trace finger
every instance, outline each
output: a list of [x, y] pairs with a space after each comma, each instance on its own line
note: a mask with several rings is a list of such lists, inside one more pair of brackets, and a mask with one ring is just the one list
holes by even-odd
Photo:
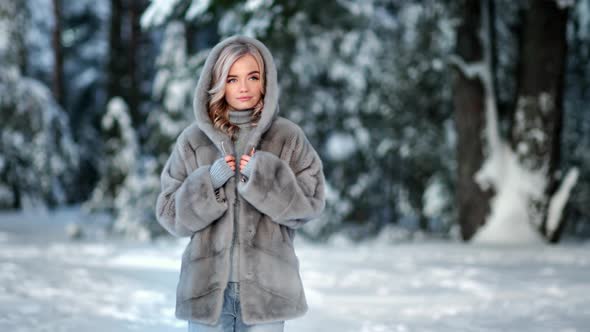
[[249, 161], [251, 157], [247, 155], [242, 155], [241, 160], [244, 160]]
[[251, 149], [250, 156], [254, 156], [253, 155], [255, 152], [255, 148], [254, 147]]
[[229, 155], [225, 156], [225, 160], [227, 161], [230, 161], [235, 160], [235, 157], [232, 155]]

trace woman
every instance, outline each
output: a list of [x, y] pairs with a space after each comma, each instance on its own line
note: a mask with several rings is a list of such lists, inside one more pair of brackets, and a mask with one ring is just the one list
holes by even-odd
[[175, 236], [192, 236], [184, 252], [176, 297], [176, 318], [189, 320], [189, 331], [283, 331], [284, 321], [303, 315], [308, 309], [299, 271], [299, 262], [293, 247], [295, 230], [321, 213], [324, 207], [324, 177], [321, 160], [298, 125], [278, 115], [278, 89], [276, 68], [270, 51], [258, 40], [242, 36], [234, 36], [222, 41], [212, 49], [206, 61], [196, 88], [193, 106], [197, 121], [181, 133], [161, 175], [162, 192], [158, 196], [156, 212], [159, 223]]

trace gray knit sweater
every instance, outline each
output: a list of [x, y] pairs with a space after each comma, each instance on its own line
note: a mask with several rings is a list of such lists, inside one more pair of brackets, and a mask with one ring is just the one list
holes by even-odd
[[[247, 110], [243, 111], [229, 111], [229, 122], [236, 125], [240, 128], [238, 132], [237, 138], [234, 142], [236, 154], [235, 158], [236, 164], [236, 174], [239, 173], [239, 165], [242, 154], [245, 154], [244, 148], [248, 137], [252, 128], [251, 120], [252, 110]], [[222, 157], [214, 162], [210, 169], [213, 187], [216, 189], [222, 186], [234, 175], [234, 173]]]
[[[235, 175], [239, 177], [239, 165], [241, 156], [245, 153], [244, 148], [252, 128], [251, 120], [252, 110], [246, 110], [242, 111], [229, 111], [229, 122], [236, 125], [240, 128], [238, 132], [236, 140], [234, 141], [236, 156], [234, 156], [236, 160], [236, 168]], [[223, 158], [219, 158], [210, 168], [210, 172], [214, 188], [219, 188], [230, 178], [235, 174]], [[239, 251], [236, 247], [239, 245], [235, 240], [235, 234], [234, 234], [231, 251], [231, 265], [229, 282], [238, 282], [238, 255]], [[239, 205], [234, 207], [239, 210]], [[235, 215], [239, 215], [237, 209]]]

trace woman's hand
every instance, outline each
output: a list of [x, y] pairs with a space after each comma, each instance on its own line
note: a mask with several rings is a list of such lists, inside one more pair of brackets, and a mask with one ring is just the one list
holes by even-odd
[[235, 171], [236, 167], [236, 163], [235, 158], [233, 155], [228, 155], [224, 158], [229, 167], [233, 170], [231, 171]]
[[253, 147], [249, 155], [246, 154], [242, 155], [240, 162], [240, 171], [242, 171], [246, 166], [250, 160], [253, 155], [255, 151]]

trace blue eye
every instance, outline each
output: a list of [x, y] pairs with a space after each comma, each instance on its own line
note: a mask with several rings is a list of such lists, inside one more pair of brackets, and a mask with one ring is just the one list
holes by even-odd
[[227, 82], [228, 83], [232, 83], [236, 81], [236, 79], [234, 78], [230, 78], [232, 79], [228, 79]]
[[254, 80], [258, 80], [260, 79], [256, 76], [252, 76], [251, 78], [250, 76], [250, 79]]

